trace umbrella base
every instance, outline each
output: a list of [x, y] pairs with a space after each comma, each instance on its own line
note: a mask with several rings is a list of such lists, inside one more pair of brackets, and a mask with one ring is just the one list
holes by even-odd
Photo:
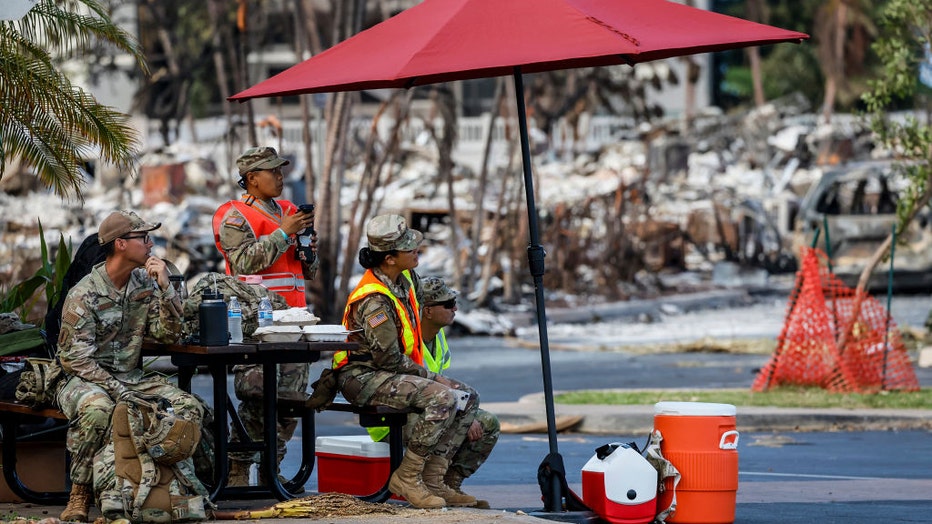
[[577, 523], [584, 524], [600, 524], [604, 522], [597, 514], [591, 511], [575, 511], [553, 512], [540, 511], [527, 512], [530, 516], [543, 519], [561, 522]]

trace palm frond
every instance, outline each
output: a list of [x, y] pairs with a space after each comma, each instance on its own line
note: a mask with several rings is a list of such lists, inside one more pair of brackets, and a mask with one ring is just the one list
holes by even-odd
[[[64, 197], [81, 197], [82, 178], [80, 168], [87, 153], [98, 149], [101, 158], [122, 168], [131, 165], [139, 144], [138, 133], [129, 123], [128, 116], [100, 103], [89, 94], [73, 84], [55, 65], [48, 47], [61, 49], [85, 44], [88, 36], [116, 37], [115, 44], [142, 56], [134, 42], [112, 24], [98, 4], [92, 0], [69, 0], [60, 2], [61, 6], [84, 7], [102, 17], [76, 15], [59, 7], [59, 3], [50, 0], [41, 0], [21, 23], [0, 22], [0, 145], [0, 161], [17, 157], [34, 170], [42, 183]], [[0, 162], [0, 177], [4, 175]], [[48, 40], [55, 44], [47, 47]]]

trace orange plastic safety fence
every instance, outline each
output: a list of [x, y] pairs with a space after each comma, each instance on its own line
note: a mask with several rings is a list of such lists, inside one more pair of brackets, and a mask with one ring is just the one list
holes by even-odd
[[877, 300], [866, 294], [858, 294], [835, 277], [819, 259], [825, 259], [825, 254], [815, 248], [805, 248], [793, 293], [789, 299], [786, 319], [773, 355], [757, 376], [752, 386], [752, 391], [762, 391], [781, 385], [817, 386], [835, 392], [852, 392], [865, 393], [883, 390], [918, 391], [919, 384], [896, 324]]

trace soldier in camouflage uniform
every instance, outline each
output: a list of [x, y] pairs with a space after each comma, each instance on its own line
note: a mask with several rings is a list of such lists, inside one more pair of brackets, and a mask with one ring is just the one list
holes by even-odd
[[446, 505], [473, 506], [477, 503], [474, 497], [454, 491], [442, 482], [450, 461], [460, 449], [475, 418], [479, 396], [467, 385], [428, 370], [422, 366], [419, 308], [416, 295], [417, 276], [411, 271], [418, 265], [418, 247], [423, 234], [408, 227], [404, 219], [396, 214], [373, 217], [367, 225], [368, 246], [359, 252], [359, 261], [367, 271], [350, 296], [344, 313], [343, 324], [349, 330], [360, 330], [350, 335], [349, 340], [358, 344], [358, 350], [336, 352], [333, 359], [341, 392], [348, 401], [359, 406], [382, 405], [400, 409], [415, 408], [418, 412], [410, 423], [404, 460], [390, 478], [389, 487], [392, 492], [405, 498], [416, 508], [437, 508]]
[[[457, 293], [446, 285], [442, 279], [435, 277], [428, 277], [421, 280], [418, 295], [421, 306], [422, 336], [424, 343], [424, 355], [425, 367], [440, 374], [451, 365], [451, 354], [442, 327], [452, 325], [457, 309]], [[450, 466], [444, 477], [444, 482], [453, 490], [462, 493], [460, 487], [464, 479], [473, 475], [489, 456], [498, 439], [500, 432], [500, 423], [494, 414], [480, 408], [476, 412], [475, 419], [468, 431], [466, 440], [450, 461]], [[478, 500], [477, 505], [488, 509], [488, 501]]]
[[107, 258], [70, 290], [63, 307], [58, 356], [62, 367], [69, 377], [56, 399], [70, 422], [67, 434], [67, 447], [71, 454], [70, 478], [73, 483], [68, 504], [61, 516], [62, 521], [86, 521], [92, 495], [93, 460], [95, 453], [109, 441], [111, 415], [116, 402], [124, 391], [133, 390], [164, 397], [172, 403], [177, 416], [200, 424], [204, 413], [200, 402], [160, 376], [145, 377], [141, 364], [141, 347], [144, 338], [167, 343], [177, 342], [181, 331], [182, 317], [181, 300], [169, 282], [169, 272], [164, 261], [150, 254], [152, 244], [148, 233], [161, 225], [148, 223], [132, 212], [118, 211], [108, 216], [99, 227], [99, 239]]
[[[297, 212], [297, 206], [286, 200], [278, 199], [284, 188], [282, 168], [290, 163], [270, 147], [254, 147], [245, 151], [236, 161], [239, 175], [238, 183], [245, 191], [240, 200], [228, 202], [219, 208], [214, 216], [213, 227], [216, 243], [227, 262], [227, 273], [250, 279], [283, 296], [291, 307], [307, 307], [304, 280], [314, 278], [317, 268], [315, 235], [307, 247], [296, 246], [296, 233], [314, 225], [314, 214]], [[263, 373], [261, 365], [234, 366], [234, 387], [240, 402], [238, 413], [250, 438], [261, 441], [263, 435], [262, 396]], [[278, 392], [306, 392], [310, 365], [296, 363], [278, 365]], [[248, 486], [250, 467], [259, 460], [256, 453], [232, 453], [228, 485]], [[281, 418], [278, 424], [277, 437], [278, 451], [277, 458], [279, 465], [286, 452], [286, 444], [298, 426], [295, 418]], [[239, 437], [235, 430], [231, 430], [231, 440], [238, 441]], [[260, 483], [265, 483], [260, 471]]]

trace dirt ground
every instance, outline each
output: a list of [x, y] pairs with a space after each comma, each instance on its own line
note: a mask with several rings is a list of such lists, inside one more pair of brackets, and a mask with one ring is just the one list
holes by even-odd
[[[335, 493], [325, 493], [273, 504], [269, 501], [254, 501], [244, 506], [249, 509], [235, 510], [224, 509], [216, 511], [212, 520], [216, 522], [237, 520], [282, 519], [311, 519], [315, 521], [336, 522], [347, 524], [369, 522], [382, 524], [427, 522], [445, 524], [483, 523], [488, 522], [539, 522], [541, 521], [522, 512], [507, 512], [499, 510], [481, 510], [473, 508], [447, 508], [432, 510], [417, 509], [396, 502], [372, 503], [361, 501], [350, 495]], [[62, 524], [57, 517], [64, 508], [60, 506], [43, 506], [31, 504], [0, 503], [0, 524]], [[104, 519], [96, 515], [96, 511], [92, 509], [91, 516], [96, 517], [95, 524], [105, 524]], [[226, 501], [220, 505], [229, 508], [235, 501]], [[117, 520], [111, 524], [128, 524], [129, 521]]]

